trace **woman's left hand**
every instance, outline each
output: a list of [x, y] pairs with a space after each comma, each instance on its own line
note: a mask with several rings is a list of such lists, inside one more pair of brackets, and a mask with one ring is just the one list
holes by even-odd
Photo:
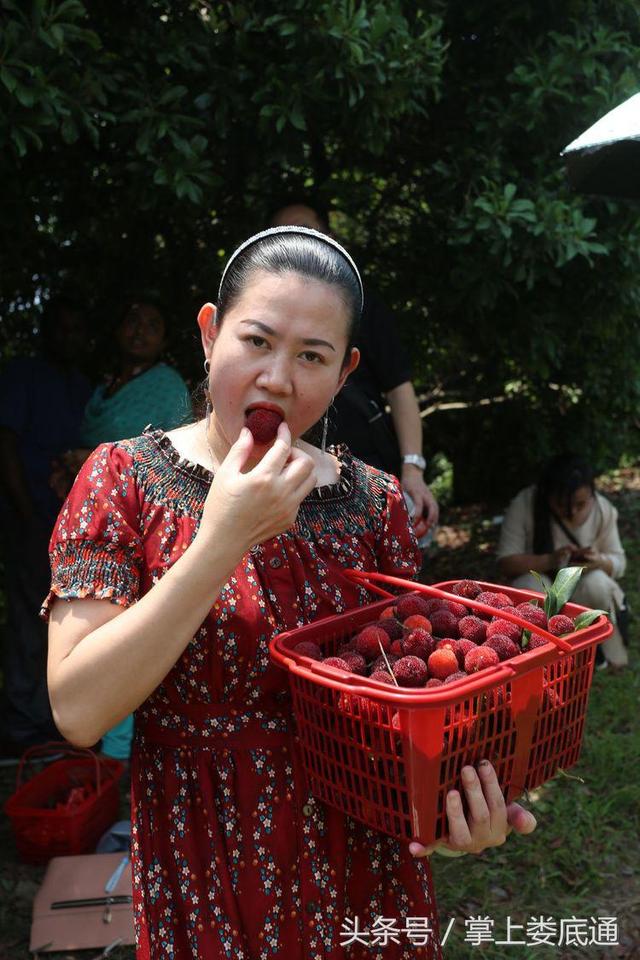
[[480, 854], [485, 848], [502, 845], [512, 830], [522, 834], [532, 833], [537, 824], [535, 816], [515, 802], [506, 805], [494, 768], [488, 760], [479, 762], [477, 771], [471, 766], [465, 766], [462, 771], [462, 781], [467, 801], [468, 813], [465, 817], [459, 791], [453, 790], [448, 792], [446, 802], [449, 831], [448, 837], [426, 847], [417, 842], [410, 843], [409, 848], [412, 855], [416, 857], [428, 856], [438, 847], [461, 853]]
[[612, 572], [612, 564], [608, 557], [604, 556], [593, 547], [590, 547], [582, 551], [580, 563], [584, 568], [585, 573], [600, 569], [610, 576]]
[[439, 507], [434, 496], [424, 481], [422, 475], [417, 469], [410, 465], [402, 471], [401, 486], [407, 492], [413, 501], [415, 506], [413, 521], [414, 526], [424, 517], [428, 529], [437, 524], [439, 516]]

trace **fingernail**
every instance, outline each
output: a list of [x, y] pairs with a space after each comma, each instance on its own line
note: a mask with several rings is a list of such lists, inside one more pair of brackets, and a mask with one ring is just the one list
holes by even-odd
[[489, 761], [485, 758], [481, 760], [480, 759], [478, 766], [485, 766], [489, 765]]

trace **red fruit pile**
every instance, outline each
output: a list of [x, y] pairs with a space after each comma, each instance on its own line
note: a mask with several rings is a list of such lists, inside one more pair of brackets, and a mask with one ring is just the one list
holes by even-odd
[[267, 444], [274, 440], [277, 434], [278, 428], [283, 419], [282, 415], [274, 410], [262, 408], [257, 408], [250, 411], [246, 418], [246, 425], [251, 432], [256, 443], [263, 444]]
[[[532, 626], [547, 629], [558, 637], [574, 631], [575, 625], [569, 617], [558, 615], [547, 621], [544, 611], [533, 602], [521, 603], [516, 607], [508, 596], [497, 591], [485, 590], [474, 580], [461, 580], [450, 589], [461, 602], [409, 594], [401, 597], [384, 609], [378, 621], [365, 626], [338, 649], [336, 655], [325, 658], [315, 644], [303, 640], [294, 651], [321, 663], [325, 666], [367, 677], [375, 682], [408, 688], [430, 688], [459, 680], [551, 642], [501, 616], [503, 611], [516, 614]], [[494, 609], [495, 615], [480, 613], [465, 605], [464, 600], [477, 600]]]

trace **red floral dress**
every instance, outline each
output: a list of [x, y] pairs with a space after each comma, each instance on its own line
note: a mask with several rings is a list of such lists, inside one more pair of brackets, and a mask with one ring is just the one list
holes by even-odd
[[[286, 674], [270, 662], [267, 643], [276, 633], [372, 600], [367, 591], [344, 578], [344, 568], [374, 569], [409, 577], [416, 573], [419, 556], [396, 479], [365, 465], [342, 449], [340, 482], [315, 489], [301, 504], [295, 528], [247, 552], [227, 582], [209, 614], [168, 676], [135, 713], [136, 735], [132, 759], [134, 901], [138, 960], [269, 960], [337, 960], [341, 958], [439, 958], [436, 912], [428, 860], [411, 858], [407, 845], [380, 834], [314, 799], [306, 788], [295, 741]], [[213, 474], [181, 457], [164, 432], [148, 430], [142, 437], [100, 446], [85, 464], [59, 516], [51, 541], [52, 590], [45, 604], [45, 616], [53, 598], [107, 598], [126, 607], [148, 592], [189, 546], [195, 535]]]

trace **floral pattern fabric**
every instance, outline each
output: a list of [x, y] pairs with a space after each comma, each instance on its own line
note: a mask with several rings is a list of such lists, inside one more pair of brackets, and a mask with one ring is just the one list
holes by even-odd
[[[356, 460], [342, 448], [340, 481], [316, 489], [302, 502], [294, 528], [248, 551], [212, 605], [211, 611], [167, 677], [136, 712], [136, 738], [132, 758], [132, 798], [134, 905], [138, 960], [266, 960], [283, 957], [292, 960], [439, 958], [436, 910], [428, 861], [411, 858], [407, 844], [382, 835], [312, 798], [306, 787], [295, 734], [286, 674], [270, 662], [268, 644], [276, 633], [373, 601], [369, 592], [344, 577], [345, 568], [374, 569], [406, 577], [415, 577], [419, 555], [397, 480]], [[43, 608], [46, 617], [54, 598], [105, 598], [126, 608], [146, 593], [183, 554], [195, 536], [213, 475], [203, 467], [181, 458], [164, 432], [150, 429], [142, 437], [100, 446], [85, 464], [61, 512], [51, 539], [52, 588]], [[414, 917], [431, 933], [421, 947], [401, 937], [344, 945], [356, 916], [361, 930], [389, 917], [400, 927]]]

